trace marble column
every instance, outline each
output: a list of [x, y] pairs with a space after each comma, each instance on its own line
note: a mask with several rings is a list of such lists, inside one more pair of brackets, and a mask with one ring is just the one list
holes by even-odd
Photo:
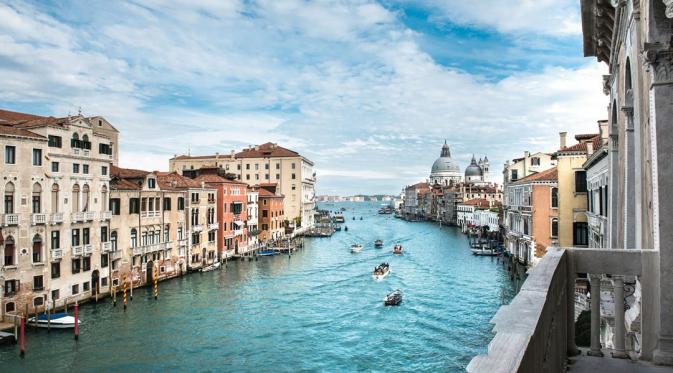
[[625, 349], [625, 316], [624, 293], [624, 280], [623, 276], [613, 276], [614, 304], [614, 310], [615, 314], [614, 318], [615, 322], [614, 343], [614, 352], [612, 353], [612, 357], [617, 358], [627, 358], [629, 357]]
[[591, 356], [601, 357], [604, 356], [601, 350], [600, 337], [600, 292], [601, 274], [589, 274], [590, 279], [591, 311], [591, 331], [590, 350], [587, 354]]

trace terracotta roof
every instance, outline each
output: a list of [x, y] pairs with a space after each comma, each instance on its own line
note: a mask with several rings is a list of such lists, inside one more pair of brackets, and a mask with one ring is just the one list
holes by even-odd
[[300, 156], [298, 153], [280, 146], [271, 142], [267, 142], [267, 143], [250, 148], [243, 149], [242, 151], [235, 154], [235, 158], [257, 158], [268, 157], [266, 158], [275, 157], [296, 157]]
[[[559, 153], [566, 152], [586, 152], [587, 149], [586, 144], [590, 141], [592, 142], [595, 150], [600, 144], [600, 134], [594, 134], [592, 135], [576, 135], [579, 136], [586, 136], [581, 138], [580, 142], [571, 146], [563, 148], [558, 150]], [[592, 137], [585, 137], [590, 136]]]
[[556, 166], [547, 170], [532, 174], [524, 178], [518, 180], [512, 184], [516, 185], [534, 181], [552, 181], [550, 182], [558, 181], [558, 170]]
[[240, 181], [228, 179], [214, 174], [203, 174], [193, 179], [196, 181], [200, 183], [200, 182], [211, 183], [222, 183], [240, 185], [248, 185], [245, 183]]
[[6, 110], [0, 109], [0, 121], [12, 122], [32, 120], [44, 118], [46, 117], [30, 114], [17, 112]]
[[111, 180], [110, 185], [112, 190], [139, 190], [140, 188], [137, 184], [130, 181], [126, 179], [121, 179], [115, 178]]
[[574, 136], [577, 141], [579, 141], [592, 139], [596, 136], [598, 136], [598, 134], [578, 134]]
[[194, 180], [181, 175], [175, 172], [155, 172], [159, 186], [162, 190], [175, 190], [193, 188], [200, 188], [202, 187], [201, 183]]
[[259, 195], [259, 197], [278, 198], [283, 198], [283, 195], [277, 195], [265, 189], [261, 188], [260, 187], [257, 191]]
[[478, 199], [471, 199], [465, 202], [463, 202], [464, 205], [468, 205], [475, 206], [481, 208], [486, 208], [490, 207], [490, 202], [486, 199], [480, 198], [476, 198]]
[[150, 173], [150, 172], [142, 170], [125, 168], [121, 168], [116, 166], [112, 166], [110, 170], [110, 176], [124, 179], [127, 178], [140, 178], [144, 177]]
[[46, 139], [45, 137], [27, 130], [9, 125], [4, 124], [0, 124], [0, 135], [16, 136], [23, 137], [38, 139]]

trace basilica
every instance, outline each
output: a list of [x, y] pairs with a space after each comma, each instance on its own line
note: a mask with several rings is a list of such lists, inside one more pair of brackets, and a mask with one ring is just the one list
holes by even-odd
[[473, 155], [470, 165], [465, 169], [464, 178], [460, 171], [460, 167], [456, 161], [452, 159], [449, 147], [445, 140], [440, 156], [433, 164], [430, 176], [430, 185], [436, 185], [445, 186], [456, 185], [464, 181], [464, 183], [478, 186], [489, 184], [489, 162], [487, 157], [481, 158], [477, 161]]

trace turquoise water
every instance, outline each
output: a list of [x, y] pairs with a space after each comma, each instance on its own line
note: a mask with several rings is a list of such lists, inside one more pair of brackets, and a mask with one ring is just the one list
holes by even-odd
[[[109, 300], [82, 306], [80, 312], [83, 322], [78, 343], [73, 340], [72, 332], [28, 330], [25, 359], [20, 359], [17, 346], [0, 346], [0, 370], [9, 372], [30, 371], [164, 371], [168, 370], [286, 372], [309, 371], [463, 371], [473, 356], [485, 352], [492, 335], [489, 322], [503, 299], [508, 302], [514, 290], [502, 266], [492, 258], [471, 256], [466, 237], [455, 228], [441, 227], [431, 223], [409, 223], [376, 213], [379, 204], [336, 204], [322, 207], [333, 209], [345, 206], [349, 232], [338, 232], [330, 238], [307, 239], [304, 250], [296, 254], [262, 258], [258, 261], [229, 263], [223, 271], [191, 275], [161, 283], [159, 300], [155, 302], [148, 289], [137, 289], [126, 313], [119, 304], [115, 309]], [[400, 307], [384, 307], [382, 300], [386, 293], [399, 287], [404, 293], [404, 301]], [[371, 270], [382, 261], [390, 262], [392, 273], [379, 283], [372, 279]], [[406, 250], [403, 256], [393, 256], [391, 250], [393, 243], [401, 243]], [[351, 255], [349, 248], [352, 243], [364, 244], [363, 252]], [[384, 249], [375, 249], [373, 243], [376, 238], [384, 239]], [[365, 220], [351, 220], [353, 214]]]

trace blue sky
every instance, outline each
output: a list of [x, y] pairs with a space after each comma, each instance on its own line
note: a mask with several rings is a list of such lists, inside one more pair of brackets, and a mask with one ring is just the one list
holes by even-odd
[[446, 138], [463, 169], [473, 154], [490, 157], [493, 181], [500, 182], [502, 163], [527, 151], [555, 151], [559, 132], [582, 133], [596, 131], [596, 121], [605, 117], [607, 101], [600, 88], [604, 68], [592, 59], [582, 58], [578, 0], [473, 0], [357, 0], [347, 1], [259, 0], [166, 1], [162, 0], [101, 2], [0, 2], [0, 107], [39, 114], [62, 116], [82, 108], [84, 115], [105, 115], [121, 132], [121, 166], [165, 170], [172, 155], [185, 153], [190, 146], [193, 154], [225, 153], [248, 145], [272, 141], [296, 150], [315, 162], [320, 194], [397, 193], [403, 185], [426, 179], [431, 165]]

